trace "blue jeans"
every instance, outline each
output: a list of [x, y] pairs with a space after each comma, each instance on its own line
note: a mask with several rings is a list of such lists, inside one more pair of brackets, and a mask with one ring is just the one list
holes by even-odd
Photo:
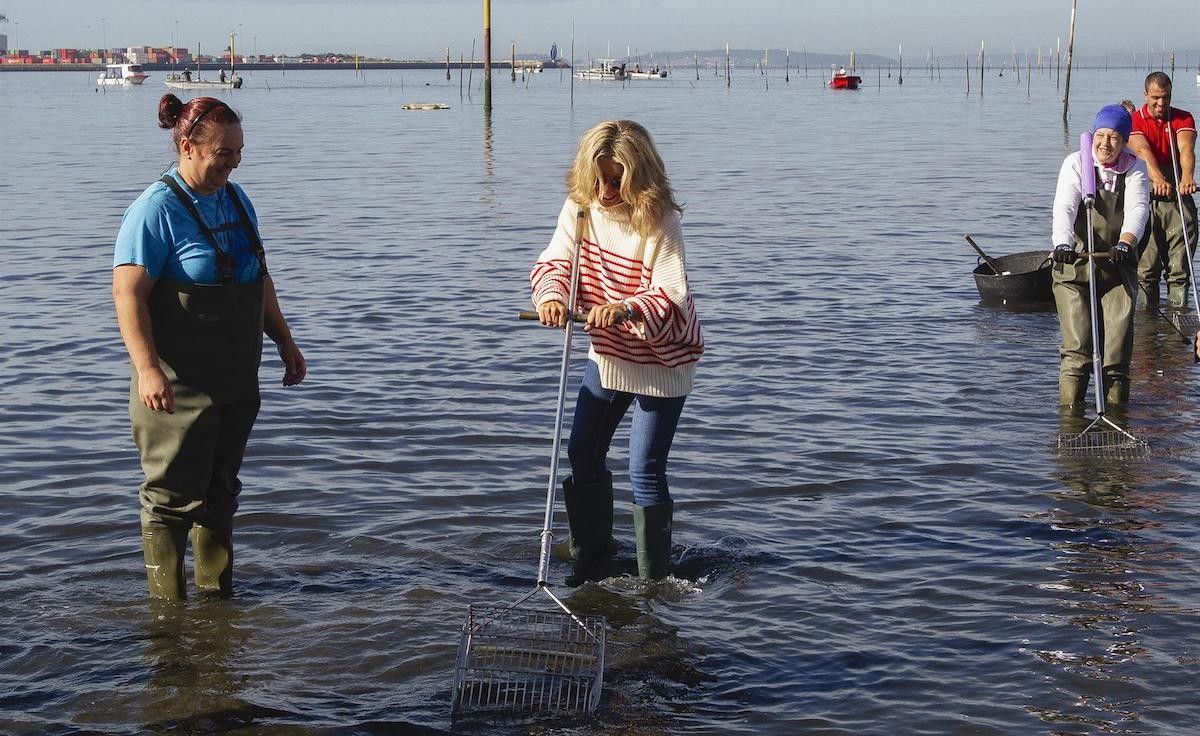
[[668, 456], [686, 397], [661, 398], [603, 389], [601, 385], [598, 365], [589, 359], [583, 378], [574, 414], [568, 449], [574, 483], [579, 484], [599, 481], [612, 477], [606, 462], [609, 448], [616, 429], [629, 407], [634, 404], [629, 447], [629, 474], [635, 505], [649, 506], [670, 501], [666, 472]]

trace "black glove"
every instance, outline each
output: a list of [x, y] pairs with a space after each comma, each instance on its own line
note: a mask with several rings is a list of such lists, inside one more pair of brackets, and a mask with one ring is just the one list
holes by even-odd
[[1051, 254], [1053, 259], [1056, 263], [1067, 264], [1075, 263], [1077, 255], [1072, 245], [1066, 244], [1060, 244], [1055, 246]]
[[1111, 257], [1113, 262], [1120, 265], [1131, 263], [1133, 258], [1130, 246], [1126, 243], [1122, 241], [1113, 246], [1111, 253]]

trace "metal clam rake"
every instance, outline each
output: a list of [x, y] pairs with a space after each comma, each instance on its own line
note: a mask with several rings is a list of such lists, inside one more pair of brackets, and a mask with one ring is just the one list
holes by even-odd
[[1179, 169], [1175, 145], [1175, 137], [1170, 125], [1171, 109], [1166, 107], [1166, 128], [1171, 156], [1176, 198], [1184, 242], [1184, 250], [1187, 257], [1189, 283], [1193, 302], [1194, 312], [1179, 309], [1171, 314], [1171, 322], [1186, 340], [1190, 340], [1200, 329], [1200, 296], [1198, 296], [1194, 263], [1182, 195], [1179, 188]]
[[[530, 716], [540, 713], [563, 714], [593, 713], [599, 703], [603, 682], [606, 630], [605, 617], [576, 615], [550, 589], [546, 582], [553, 536], [551, 530], [556, 490], [572, 332], [576, 319], [567, 320], [561, 362], [556, 417], [536, 587], [511, 605], [469, 605], [467, 620], [462, 629], [452, 694], [452, 716]], [[574, 315], [585, 210], [577, 214], [568, 314]], [[547, 611], [525, 605], [541, 591], [557, 607]]]
[[1088, 250], [1090, 315], [1093, 363], [1093, 386], [1097, 417], [1078, 435], [1059, 435], [1057, 446], [1060, 456], [1097, 457], [1124, 459], [1145, 457], [1149, 456], [1149, 446], [1146, 440], [1136, 437], [1107, 418], [1101, 370], [1101, 345], [1099, 339], [1096, 255], [1091, 221], [1096, 189], [1095, 172], [1091, 154], [1091, 134], [1083, 133], [1081, 140], [1083, 187], [1083, 204], [1087, 212], [1087, 244]]

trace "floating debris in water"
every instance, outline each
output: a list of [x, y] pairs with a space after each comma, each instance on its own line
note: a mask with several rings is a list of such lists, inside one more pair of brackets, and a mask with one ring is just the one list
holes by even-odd
[[419, 103], [408, 103], [403, 105], [401, 109], [408, 110], [442, 110], [449, 109], [449, 105], [441, 103], [432, 103], [423, 102]]

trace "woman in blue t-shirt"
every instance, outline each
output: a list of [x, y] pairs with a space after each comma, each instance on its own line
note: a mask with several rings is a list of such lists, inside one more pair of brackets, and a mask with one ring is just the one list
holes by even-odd
[[264, 332], [275, 343], [284, 366], [283, 386], [297, 385], [305, 378], [306, 364], [283, 315], [267, 267], [254, 209], [242, 189], [228, 180], [242, 157], [243, 132], [239, 115], [221, 100], [202, 96], [185, 103], [170, 93], [159, 99], [159, 127], [170, 128], [179, 163], [149, 187], [126, 210], [116, 244], [113, 272], [113, 295], [121, 333], [132, 364], [129, 410], [133, 437], [140, 452], [145, 479], [140, 489], [142, 538], [150, 597], [178, 600], [187, 597], [183, 561], [190, 531], [197, 590], [227, 596], [232, 593], [232, 522], [241, 486], [238, 473], [259, 405], [258, 373]]

